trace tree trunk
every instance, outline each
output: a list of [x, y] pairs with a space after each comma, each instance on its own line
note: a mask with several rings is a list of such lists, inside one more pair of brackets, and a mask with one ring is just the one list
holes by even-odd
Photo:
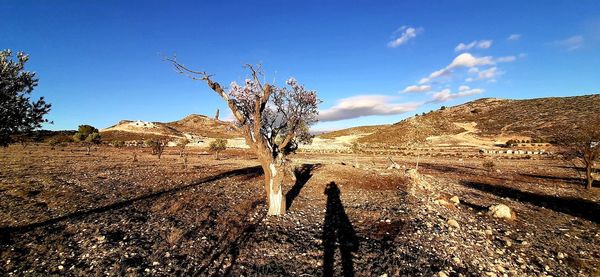
[[92, 147], [88, 146], [85, 148], [87, 148], [87, 152], [86, 155], [90, 155], [90, 148]]
[[590, 190], [591, 189], [592, 189], [593, 182], [594, 180], [592, 174], [592, 169], [593, 163], [589, 162], [591, 163], [586, 163], [586, 176], [587, 182], [586, 189]]
[[285, 197], [283, 193], [283, 184], [285, 180], [286, 166], [285, 162], [281, 159], [272, 159], [272, 160], [263, 162], [261, 163], [265, 176], [265, 190], [268, 201], [268, 215], [282, 215], [286, 213], [286, 201]]
[[420, 158], [420, 154], [421, 153], [417, 154], [417, 158], [415, 171], [418, 172], [419, 162]]

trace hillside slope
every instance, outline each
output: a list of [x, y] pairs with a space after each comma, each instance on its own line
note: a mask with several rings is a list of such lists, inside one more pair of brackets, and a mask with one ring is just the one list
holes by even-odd
[[543, 98], [522, 100], [513, 100], [486, 98], [477, 100], [443, 110], [437, 110], [421, 116], [409, 118], [379, 130], [371, 134], [357, 139], [362, 143], [389, 145], [402, 145], [414, 142], [423, 142], [427, 141], [436, 143], [478, 145], [492, 144], [496, 142], [502, 142], [512, 138], [517, 139], [524, 139], [539, 138], [546, 139], [550, 138], [560, 130], [568, 129], [578, 125], [584, 125], [592, 115], [600, 114], [600, 94], [583, 96]]
[[139, 140], [165, 138], [171, 140], [188, 136], [210, 138], [232, 138], [241, 137], [241, 133], [237, 127], [232, 122], [222, 121], [218, 121], [203, 115], [198, 115], [192, 114], [180, 120], [166, 123], [154, 122], [123, 120], [117, 124], [101, 130], [102, 137], [104, 141], [121, 140], [125, 141], [132, 140]]

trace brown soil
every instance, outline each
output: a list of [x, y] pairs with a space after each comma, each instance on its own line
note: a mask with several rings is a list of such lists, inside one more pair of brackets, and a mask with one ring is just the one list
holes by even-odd
[[[168, 149], [160, 161], [149, 153], [149, 149], [100, 147], [87, 156], [84, 149], [67, 147], [54, 150], [41, 146], [0, 148], [0, 275], [125, 275], [298, 276], [343, 275], [370, 276], [430, 276], [442, 271], [449, 275], [522, 275], [586, 276], [600, 274], [600, 193], [599, 184], [591, 191], [586, 191], [573, 166], [551, 159], [529, 160], [494, 160], [494, 167], [486, 169], [481, 165], [487, 158], [473, 157], [463, 160], [451, 157], [426, 157], [421, 159], [420, 171], [432, 188], [408, 194], [410, 182], [401, 170], [386, 170], [386, 157], [364, 155], [356, 158], [359, 168], [353, 167], [355, 155], [298, 154], [294, 159], [298, 166], [296, 183], [286, 187], [289, 211], [284, 217], [267, 217], [260, 169], [256, 160], [246, 153], [229, 151], [219, 160], [198, 150], [188, 150], [188, 165], [184, 168], [177, 149]], [[487, 206], [499, 203], [506, 204], [516, 212], [515, 220], [496, 219], [486, 215]], [[415, 157], [397, 156], [394, 161], [405, 167], [414, 167]], [[461, 199], [458, 205], [437, 205], [433, 200], [448, 199], [455, 195]], [[455, 219], [461, 227], [449, 227], [448, 219]], [[135, 151], [138, 161], [132, 161]]]

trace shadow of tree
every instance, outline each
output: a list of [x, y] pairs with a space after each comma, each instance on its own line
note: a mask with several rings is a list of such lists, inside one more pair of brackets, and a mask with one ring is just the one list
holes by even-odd
[[[549, 175], [533, 174], [529, 174], [523, 173], [520, 175], [537, 179], [550, 180], [568, 183], [578, 184], [585, 188], [586, 182], [586, 181], [585, 177], [581, 178], [570, 177], [554, 176]], [[599, 182], [595, 181], [593, 182], [594, 186], [597, 186]]]
[[67, 220], [79, 218], [94, 214], [105, 212], [118, 209], [129, 206], [140, 201], [153, 199], [168, 194], [176, 193], [182, 190], [218, 180], [224, 178], [242, 175], [247, 175], [257, 176], [263, 173], [261, 166], [254, 166], [228, 171], [193, 182], [179, 187], [166, 189], [132, 198], [127, 200], [117, 202], [108, 205], [85, 210], [76, 211], [72, 213], [38, 222], [20, 226], [9, 226], [0, 228], [0, 241], [6, 240], [11, 234], [26, 232], [36, 228], [45, 226]]
[[340, 249], [341, 261], [343, 276], [354, 276], [353, 257], [352, 252], [358, 251], [358, 240], [354, 229], [345, 211], [340, 198], [340, 191], [335, 182], [331, 182], [326, 187], [324, 192], [327, 196], [326, 212], [323, 227], [323, 244], [324, 248], [323, 267], [323, 276], [334, 276], [335, 251], [337, 245]]
[[286, 193], [286, 210], [290, 208], [295, 198], [297, 197], [304, 186], [313, 175], [313, 171], [321, 167], [321, 164], [304, 164], [294, 169], [294, 174], [296, 179], [295, 183], [291, 189]]
[[531, 192], [523, 191], [503, 185], [494, 185], [482, 182], [460, 181], [461, 185], [471, 188], [490, 193], [500, 197], [509, 198], [528, 203], [541, 207], [553, 210], [557, 212], [568, 214], [586, 219], [596, 223], [600, 223], [600, 204], [592, 201], [579, 198], [565, 197], [560, 197], [549, 195], [545, 195]]

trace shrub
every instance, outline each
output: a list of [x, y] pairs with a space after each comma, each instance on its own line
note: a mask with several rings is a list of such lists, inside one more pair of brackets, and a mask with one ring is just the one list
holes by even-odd
[[166, 147], [167, 142], [164, 140], [149, 140], [144, 143], [149, 146], [152, 150], [151, 154], [153, 155], [157, 155], [158, 159], [160, 160], [165, 147]]
[[496, 164], [492, 161], [485, 161], [483, 164], [483, 166], [486, 170], [491, 171], [494, 169], [495, 165]]
[[113, 146], [117, 148], [121, 148], [125, 146], [125, 142], [120, 140], [116, 140], [118, 141], [113, 141], [112, 143], [112, 147]]
[[50, 145], [52, 150], [56, 149], [55, 148], [59, 143], [58, 139], [54, 138], [52, 138], [48, 141], [48, 145]]
[[225, 139], [217, 138], [210, 143], [209, 146], [210, 151], [215, 153], [215, 158], [218, 159], [219, 159], [219, 152], [226, 150], [227, 144], [227, 140]]
[[100, 144], [101, 140], [101, 137], [98, 129], [90, 125], [80, 125], [78, 128], [78, 132], [74, 134], [72, 138], [74, 142], [80, 143], [86, 146], [87, 150], [87, 154], [89, 155], [91, 146], [94, 144]]
[[361, 145], [357, 142], [352, 142], [350, 149], [351, 149], [352, 153], [356, 154], [361, 152], [362, 150]]
[[514, 145], [519, 143], [518, 140], [515, 140], [511, 139], [509, 140], [504, 144], [508, 147], [510, 147], [514, 146]]

